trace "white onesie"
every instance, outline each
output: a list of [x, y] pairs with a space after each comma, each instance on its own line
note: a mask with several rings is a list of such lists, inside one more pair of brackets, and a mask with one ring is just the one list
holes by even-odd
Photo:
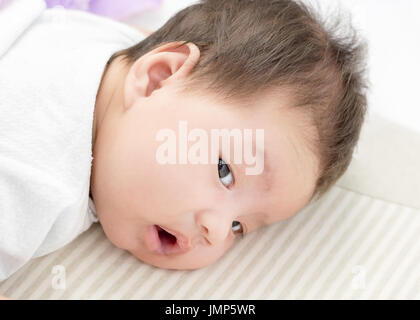
[[31, 259], [47, 254], [69, 243], [98, 220], [93, 213], [94, 207], [89, 195], [92, 153], [92, 130], [95, 99], [106, 62], [114, 52], [133, 45], [146, 38], [143, 34], [125, 24], [84, 12], [59, 8], [47, 9], [43, 0], [12, 0], [0, 7], [0, 250], [0, 281], [7, 278]]

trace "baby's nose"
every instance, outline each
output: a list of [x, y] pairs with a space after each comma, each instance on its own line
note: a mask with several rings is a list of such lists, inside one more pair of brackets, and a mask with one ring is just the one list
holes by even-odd
[[231, 222], [227, 219], [219, 218], [221, 217], [216, 215], [209, 212], [208, 213], [204, 213], [199, 217], [198, 221], [201, 234], [205, 240], [209, 245], [217, 245], [223, 242], [228, 238], [231, 226]]

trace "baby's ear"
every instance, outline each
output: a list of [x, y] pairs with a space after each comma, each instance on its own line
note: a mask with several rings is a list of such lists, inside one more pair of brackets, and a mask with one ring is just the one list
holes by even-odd
[[125, 107], [130, 108], [137, 99], [148, 97], [155, 91], [174, 81], [180, 81], [187, 77], [200, 58], [200, 50], [195, 44], [191, 43], [182, 44], [182, 42], [170, 42], [158, 47], [137, 59], [132, 65], [129, 70], [125, 80], [125, 86], [124, 90], [125, 98]]

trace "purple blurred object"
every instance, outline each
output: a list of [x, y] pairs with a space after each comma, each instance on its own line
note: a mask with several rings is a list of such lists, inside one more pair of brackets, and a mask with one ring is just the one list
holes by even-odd
[[10, 0], [0, 0], [0, 8], [7, 2]]
[[135, 14], [139, 13], [145, 10], [157, 7], [162, 3], [162, 0], [45, 0], [48, 8], [59, 6], [69, 9], [74, 9], [86, 11], [118, 20], [124, 20]]

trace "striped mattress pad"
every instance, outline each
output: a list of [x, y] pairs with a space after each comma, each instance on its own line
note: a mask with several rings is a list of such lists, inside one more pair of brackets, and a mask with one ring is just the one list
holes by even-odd
[[[114, 246], [106, 237], [100, 225], [96, 224], [68, 245], [53, 253], [34, 259], [9, 278], [0, 284], [0, 293], [15, 299], [265, 299], [420, 299], [420, 243], [418, 239], [420, 232], [420, 210], [370, 197], [335, 185], [322, 199], [307, 206], [293, 217], [255, 231], [235, 243], [231, 249], [217, 262], [205, 268], [186, 271], [160, 269], [146, 264], [135, 258], [128, 252]], [[59, 284], [55, 278], [60, 270], [65, 270], [64, 277]]]

